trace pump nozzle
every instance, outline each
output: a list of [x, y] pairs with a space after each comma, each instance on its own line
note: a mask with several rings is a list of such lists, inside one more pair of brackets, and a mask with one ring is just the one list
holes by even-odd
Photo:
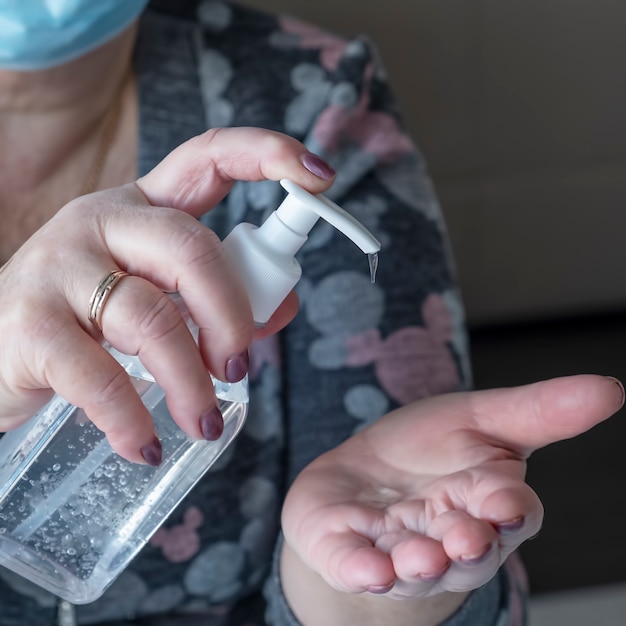
[[280, 180], [281, 184], [289, 193], [282, 203], [259, 228], [247, 223], [237, 225], [223, 242], [226, 251], [245, 284], [252, 308], [255, 322], [259, 325], [264, 325], [301, 277], [301, 268], [294, 256], [306, 241], [310, 231], [320, 217], [339, 230], [356, 244], [370, 259], [370, 265], [377, 262], [377, 254], [381, 246], [379, 241], [361, 224], [342, 208], [322, 195], [311, 194], [290, 180]]
[[290, 180], [284, 179], [279, 182], [289, 194], [277, 210], [277, 215], [286, 226], [302, 236], [307, 235], [320, 216], [326, 221], [349, 238], [366, 254], [374, 254], [380, 250], [381, 244], [366, 228], [351, 215], [342, 208], [321, 194], [314, 195], [308, 192]]

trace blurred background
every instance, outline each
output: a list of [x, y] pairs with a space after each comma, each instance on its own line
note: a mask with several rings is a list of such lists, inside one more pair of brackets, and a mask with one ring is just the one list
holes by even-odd
[[[427, 158], [449, 227], [470, 326], [475, 380], [477, 388], [517, 385], [553, 376], [585, 372], [612, 374], [626, 381], [626, 103], [626, 3], [619, 0], [279, 0], [244, 0], [245, 5], [292, 14], [344, 35], [367, 34], [381, 52], [408, 128]], [[626, 412], [584, 435], [538, 452], [529, 461], [528, 479], [546, 505], [544, 530], [522, 549], [532, 586], [532, 626], [624, 626], [626, 618]]]

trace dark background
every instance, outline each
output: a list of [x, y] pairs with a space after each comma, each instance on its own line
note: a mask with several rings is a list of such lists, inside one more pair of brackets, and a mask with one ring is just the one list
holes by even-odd
[[[528, 570], [532, 591], [537, 593], [624, 581], [626, 564], [626, 409], [622, 410], [612, 418], [577, 438], [549, 446], [530, 457], [528, 468], [528, 481], [542, 499], [545, 509], [544, 525], [538, 536], [522, 546], [521, 552]], [[626, 382], [626, 315], [614, 314], [530, 324], [476, 329], [471, 333], [476, 388], [489, 388], [522, 384], [556, 376], [584, 373], [610, 374]]]

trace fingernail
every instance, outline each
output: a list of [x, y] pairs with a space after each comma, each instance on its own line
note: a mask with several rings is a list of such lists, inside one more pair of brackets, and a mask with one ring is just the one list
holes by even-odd
[[335, 170], [325, 161], [321, 157], [309, 152], [302, 156], [302, 163], [306, 169], [318, 177], [324, 180], [328, 180], [334, 177], [336, 174]]
[[150, 444], [144, 446], [139, 450], [146, 463], [154, 467], [159, 466], [162, 460], [162, 447], [161, 443], [157, 437], [155, 436], [153, 440]]
[[439, 579], [447, 572], [450, 567], [451, 563], [449, 561], [444, 568], [440, 572], [434, 573], [420, 573], [418, 577], [424, 580], [424, 581], [431, 582]]
[[242, 380], [248, 371], [249, 363], [249, 355], [247, 350], [240, 354], [232, 357], [227, 360], [225, 368], [225, 375], [227, 382], [234, 383]]
[[505, 535], [514, 533], [518, 531], [523, 527], [525, 520], [524, 516], [520, 516], [518, 517], [504, 522], [496, 523], [495, 526], [497, 530], [500, 534]]
[[216, 406], [207, 411], [200, 416], [200, 428], [204, 438], [209, 441], [216, 441], [222, 434], [224, 426], [222, 413], [219, 408]]
[[367, 592], [379, 595], [384, 594], [388, 592], [392, 589], [395, 581], [385, 585], [377, 585], [367, 586]]
[[614, 383], [618, 387], [619, 391], [619, 399], [620, 397], [619, 404], [621, 408], [624, 404], [625, 396], [624, 388], [621, 382], [616, 378], [611, 376], [607, 376], [606, 378]]
[[485, 561], [490, 553], [492, 548], [492, 544], [489, 544], [481, 553], [474, 555], [462, 556], [460, 559], [461, 562], [467, 565], [477, 565]]

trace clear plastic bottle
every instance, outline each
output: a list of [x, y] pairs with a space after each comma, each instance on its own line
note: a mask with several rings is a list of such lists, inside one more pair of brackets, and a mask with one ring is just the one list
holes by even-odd
[[[93, 425], [83, 411], [57, 396], [26, 424], [0, 439], [0, 564], [76, 605], [96, 600], [119, 575], [178, 504], [240, 432], [248, 412], [248, 378], [234, 384], [213, 380], [224, 419], [224, 432], [216, 442], [192, 439], [180, 430], [168, 413], [164, 392], [137, 358], [128, 356], [106, 346], [127, 371], [146, 407], [150, 410], [163, 448], [163, 462], [157, 467], [132, 463], [115, 454], [102, 432]], [[351, 238], [369, 257], [373, 279], [380, 244], [371, 234], [342, 209], [324, 197], [310, 194], [290, 181], [280, 181], [290, 194], [260, 228], [240, 223], [222, 243], [246, 286], [256, 324], [263, 325], [300, 278], [301, 268], [294, 257], [320, 216]], [[174, 295], [192, 333], [198, 332], [181, 301]]]
[[57, 595], [77, 604], [95, 601], [124, 569], [171, 512], [232, 441], [243, 426], [248, 410], [248, 379], [232, 384], [213, 379], [224, 420], [224, 431], [219, 440], [212, 442], [190, 438], [172, 420], [165, 403], [165, 393], [136, 357], [129, 357], [109, 348], [128, 373], [142, 400], [153, 416], [156, 431], [163, 448], [163, 462], [157, 467], [131, 463], [115, 453], [101, 431], [94, 426], [83, 411], [57, 396], [32, 419], [18, 429], [7, 433], [0, 441], [0, 563]]

